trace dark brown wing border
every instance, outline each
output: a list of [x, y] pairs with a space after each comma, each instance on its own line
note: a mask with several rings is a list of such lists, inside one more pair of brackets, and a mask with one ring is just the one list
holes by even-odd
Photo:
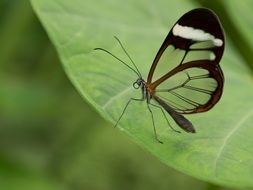
[[[200, 9], [195, 9], [183, 15], [173, 27], [167, 36], [161, 47], [158, 52], [154, 60], [148, 75], [147, 84], [153, 93], [155, 95], [155, 90], [157, 86], [177, 73], [186, 69], [196, 67], [205, 69], [209, 71], [210, 77], [217, 81], [217, 87], [213, 93], [210, 99], [207, 103], [196, 108], [194, 112], [189, 113], [197, 113], [206, 111], [212, 108], [219, 100], [222, 94], [224, 82], [224, 78], [223, 73], [219, 65], [219, 62], [223, 54], [224, 50], [225, 42], [224, 35], [222, 27], [218, 18], [214, 12], [208, 9], [204, 8], [198, 8]], [[207, 49], [215, 54], [215, 60], [201, 60], [191, 61], [183, 64], [179, 62], [179, 65], [157, 80], [155, 81], [151, 81], [156, 68], [158, 66], [159, 60], [163, 53], [169, 45], [173, 45], [175, 47], [183, 50], [187, 52], [191, 51], [190, 46], [196, 43], [196, 41], [178, 36], [173, 35], [173, 29], [176, 24], [202, 30], [212, 35], [216, 38], [222, 40], [222, 45], [214, 47]]]

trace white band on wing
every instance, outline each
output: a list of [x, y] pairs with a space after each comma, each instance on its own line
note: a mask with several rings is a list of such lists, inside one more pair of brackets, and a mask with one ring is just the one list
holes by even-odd
[[172, 32], [173, 34], [173, 35], [181, 37], [186, 39], [190, 39], [196, 41], [205, 41], [209, 40], [213, 41], [213, 43], [214, 45], [219, 47], [223, 45], [223, 41], [220, 39], [216, 38], [212, 35], [211, 34], [204, 31], [200, 29], [196, 29], [192, 27], [184, 26], [182, 26], [178, 24], [176, 24], [173, 28]]

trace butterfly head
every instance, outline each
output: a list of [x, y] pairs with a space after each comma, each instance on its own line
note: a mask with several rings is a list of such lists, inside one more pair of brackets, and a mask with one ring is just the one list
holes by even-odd
[[138, 78], [133, 84], [133, 86], [135, 89], [139, 89], [141, 87], [142, 89], [143, 85], [144, 87], [146, 83], [142, 78]]

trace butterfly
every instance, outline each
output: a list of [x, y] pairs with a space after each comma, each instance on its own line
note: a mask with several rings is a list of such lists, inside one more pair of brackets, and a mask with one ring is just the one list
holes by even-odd
[[120, 121], [128, 106], [133, 101], [146, 101], [148, 109], [151, 113], [155, 137], [157, 141], [163, 143], [157, 136], [152, 110], [150, 107], [152, 106], [160, 109], [167, 121], [169, 126], [171, 126], [166, 116], [165, 111], [170, 115], [180, 128], [187, 132], [195, 133], [196, 131], [193, 125], [183, 114], [188, 114], [205, 112], [211, 109], [220, 99], [223, 91], [224, 81], [224, 76], [219, 64], [223, 54], [225, 45], [224, 33], [218, 17], [214, 12], [206, 8], [197, 8], [185, 13], [174, 25], [168, 34], [155, 57], [148, 74], [147, 80], [144, 80], [139, 70], [123, 46], [119, 39], [115, 37], [126, 54], [134, 67], [127, 64], [110, 52], [102, 48], [94, 48], [97, 50], [102, 50], [110, 54], [137, 74], [138, 78], [133, 84], [134, 89], [141, 89], [142, 96], [140, 99], [130, 98], [125, 107], [116, 124]]

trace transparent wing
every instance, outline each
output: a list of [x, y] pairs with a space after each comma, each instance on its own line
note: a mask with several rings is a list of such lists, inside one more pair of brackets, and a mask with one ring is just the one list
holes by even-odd
[[169, 33], [157, 54], [151, 67], [147, 80], [147, 84], [153, 93], [165, 101], [180, 113], [193, 113], [207, 111], [219, 100], [222, 93], [223, 85], [224, 80], [222, 70], [220, 69], [219, 62], [223, 54], [225, 41], [223, 31], [217, 16], [213, 12], [208, 9], [201, 8], [192, 10], [181, 17]]
[[222, 93], [223, 85], [223, 75], [221, 70], [219, 66], [215, 65], [210, 65], [206, 66], [204, 61], [194, 61], [188, 64], [192, 67], [184, 68], [177, 68], [182, 71], [180, 71], [175, 74], [168, 79], [161, 83], [156, 88], [154, 92], [156, 96], [158, 96], [162, 99], [172, 107], [179, 113], [194, 113], [203, 112], [208, 110], [214, 106], [216, 102], [220, 99]]

